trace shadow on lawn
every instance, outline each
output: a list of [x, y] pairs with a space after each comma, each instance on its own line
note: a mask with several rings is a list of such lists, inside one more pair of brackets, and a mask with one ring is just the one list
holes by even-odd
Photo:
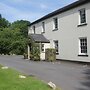
[[79, 88], [76, 90], [90, 90], [90, 66], [87, 70], [87, 67], [83, 72], [84, 76], [85, 75], [84, 79], [85, 77], [84, 81], [80, 82], [85, 88]]

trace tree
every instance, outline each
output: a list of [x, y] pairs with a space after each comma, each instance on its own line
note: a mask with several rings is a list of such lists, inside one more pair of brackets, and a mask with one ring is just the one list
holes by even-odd
[[22, 55], [24, 53], [27, 46], [27, 38], [26, 38], [21, 35], [21, 32], [18, 31], [18, 29], [14, 30], [15, 31], [8, 29], [10, 28], [4, 28], [3, 31], [0, 32], [0, 53], [3, 54], [13, 54]]
[[20, 55], [24, 54], [25, 50], [27, 47], [27, 38], [25, 38], [22, 34], [21, 36], [21, 31], [20, 33], [18, 29], [17, 29], [12, 32], [14, 32], [13, 35], [11, 46], [12, 50], [11, 48], [11, 53], [18, 54], [16, 55]]
[[3, 30], [3, 28], [9, 27], [10, 25], [9, 21], [4, 18], [3, 19], [0, 13], [0, 29]]
[[24, 53], [26, 48], [27, 48], [28, 34], [28, 25], [31, 23], [28, 21], [22, 20], [18, 20], [14, 22], [11, 24], [4, 18], [3, 19], [0, 13], [0, 53], [3, 54], [18, 54], [16, 55], [20, 54], [19, 55]]
[[10, 28], [4, 28], [3, 31], [0, 32], [0, 53], [3, 54], [9, 54], [9, 53], [11, 50], [11, 40], [13, 39], [11, 39], [13, 35], [13, 33], [8, 29]]
[[0, 13], [0, 15], [0, 20], [2, 17]]
[[13, 22], [11, 26], [11, 29], [14, 30], [16, 28], [20, 29], [21, 34], [25, 37], [29, 36], [28, 35], [28, 25], [31, 23], [29, 21], [23, 20], [18, 20], [14, 22]]
[[12, 51], [10, 52], [17, 54], [22, 54], [26, 51], [24, 50], [27, 49], [28, 37], [28, 25], [31, 23], [28, 21], [22, 20], [18, 20], [12, 23], [10, 28], [14, 33], [13, 37], [14, 35], [13, 40], [11, 47], [12, 45]]

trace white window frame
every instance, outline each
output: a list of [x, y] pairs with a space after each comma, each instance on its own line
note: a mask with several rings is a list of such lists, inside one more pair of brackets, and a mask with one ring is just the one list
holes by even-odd
[[56, 17], [54, 18], [53, 19], [53, 31], [56, 30], [58, 30], [58, 18]]
[[[79, 38], [79, 55], [87, 55], [87, 51], [86, 51], [86, 53], [83, 53], [81, 52], [81, 39], [86, 39], [87, 40], [87, 37], [81, 37]], [[86, 42], [86, 47], [87, 47], [87, 42]], [[88, 50], [86, 49], [86, 50]], [[85, 42], [84, 42], [85, 43]], [[85, 46], [85, 45], [84, 45]]]
[[45, 47], [44, 43], [41, 43], [41, 52], [45, 52]]
[[45, 33], [45, 22], [42, 22], [42, 33]]
[[[56, 50], [56, 54], [60, 54], [59, 53], [59, 41], [57, 40], [52, 41], [54, 42], [54, 47]], [[58, 41], [57, 45], [58, 44], [56, 47], [56, 41], [57, 43]], [[57, 50], [58, 50], [58, 51], [57, 52]]]
[[[87, 9], [83, 8], [79, 10], [79, 25], [86, 24], [86, 20], [87, 22], [86, 17], [86, 10]], [[81, 16], [80, 11], [83, 11], [81, 10], [85, 10], [85, 22], [83, 24], [81, 21]]]
[[33, 33], [35, 34], [36, 33], [35, 28], [37, 27], [33, 26]]

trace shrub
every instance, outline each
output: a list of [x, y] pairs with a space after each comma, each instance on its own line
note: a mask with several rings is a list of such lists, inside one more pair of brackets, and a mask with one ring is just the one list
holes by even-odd
[[28, 59], [28, 54], [26, 53], [23, 54], [24, 58], [24, 59]]
[[52, 48], [49, 48], [45, 50], [45, 57], [46, 61], [51, 61], [51, 62], [56, 60], [56, 50]]
[[40, 48], [38, 43], [33, 43], [32, 46], [30, 57], [31, 59], [35, 61], [39, 61], [40, 59]]

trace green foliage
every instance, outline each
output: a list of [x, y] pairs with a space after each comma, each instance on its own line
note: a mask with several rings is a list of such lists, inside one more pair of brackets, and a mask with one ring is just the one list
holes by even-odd
[[10, 45], [10, 41], [7, 39], [0, 39], [0, 53], [3, 54], [9, 54], [10, 50], [11, 50]]
[[37, 61], [41, 60], [40, 59], [40, 48], [38, 43], [34, 43], [33, 41], [32, 45], [31, 54], [30, 55], [32, 60]]
[[21, 34], [21, 33], [17, 31], [9, 30], [9, 28], [4, 28], [3, 31], [0, 32], [0, 53], [3, 54], [23, 54], [26, 48], [27, 44], [27, 38], [24, 38]]
[[21, 33], [24, 37], [27, 37], [28, 35], [28, 25], [31, 23], [29, 21], [23, 20], [18, 20], [14, 22], [13, 22], [11, 26], [11, 29], [14, 30], [16, 28], [18, 28]]
[[52, 48], [48, 48], [50, 49], [46, 49], [45, 52], [45, 59], [48, 61], [55, 61], [56, 59], [56, 50]]
[[26, 53], [23, 54], [24, 58], [24, 59], [28, 59], [28, 54]]
[[4, 28], [3, 31], [0, 32], [0, 53], [3, 54], [9, 54], [9, 53], [11, 49], [11, 40], [12, 32], [9, 32], [11, 31], [7, 28]]
[[5, 28], [9, 26], [10, 26], [10, 25], [9, 21], [4, 18], [3, 19], [0, 13], [0, 30], [3, 28]]
[[11, 52], [12, 54], [23, 55], [23, 54], [25, 50], [25, 46], [26, 46], [24, 41], [15, 41], [14, 43], [13, 41], [11, 45], [12, 47], [11, 46], [12, 50]]
[[17, 21], [11, 24], [4, 18], [2, 18], [1, 14], [0, 17], [0, 54], [20, 54], [20, 55], [24, 53], [26, 48], [27, 48], [27, 44], [28, 38], [27, 39], [28, 33], [27, 35], [28, 29], [28, 24], [30, 24], [30, 22], [28, 21], [23, 20]]

